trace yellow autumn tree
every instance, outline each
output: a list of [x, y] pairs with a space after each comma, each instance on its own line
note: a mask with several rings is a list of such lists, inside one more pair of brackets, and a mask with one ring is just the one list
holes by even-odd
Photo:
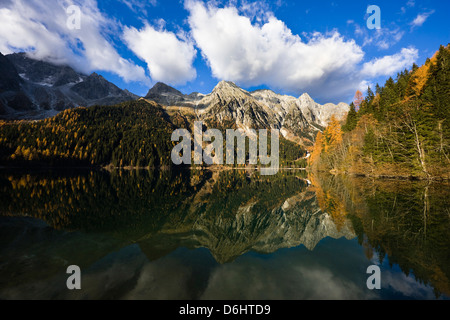
[[437, 51], [431, 59], [427, 60], [425, 64], [413, 72], [409, 85], [405, 99], [407, 101], [413, 97], [420, 95], [428, 80], [428, 76], [429, 72], [431, 66], [436, 63], [437, 57]]
[[311, 153], [311, 156], [309, 160], [310, 165], [318, 164], [321, 157], [322, 153], [329, 153], [339, 145], [343, 142], [343, 134], [342, 130], [341, 125], [337, 119], [333, 115], [327, 128], [323, 132], [318, 132], [316, 139], [315, 144]]
[[337, 146], [342, 143], [343, 137], [342, 129], [341, 128], [341, 124], [337, 120], [334, 115], [333, 115], [330, 122], [328, 126], [325, 130], [323, 134], [323, 148], [325, 153], [328, 153], [329, 151]]
[[312, 151], [309, 160], [310, 165], [317, 163], [323, 150], [323, 136], [322, 132], [319, 131], [316, 137], [316, 139], [313, 150]]
[[357, 91], [354, 98], [354, 104], [356, 108], [357, 111], [361, 106], [362, 102], [364, 101], [364, 97], [361, 91], [359, 90], [357, 90]]

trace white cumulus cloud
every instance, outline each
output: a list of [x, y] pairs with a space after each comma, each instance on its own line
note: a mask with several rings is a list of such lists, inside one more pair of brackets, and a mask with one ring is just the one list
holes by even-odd
[[177, 35], [162, 28], [157, 29], [150, 25], [146, 24], [140, 31], [133, 27], [128, 27], [124, 29], [123, 37], [128, 46], [136, 55], [147, 63], [150, 74], [153, 81], [161, 81], [171, 85], [183, 85], [187, 82], [196, 78], [196, 71], [193, 65], [197, 52], [192, 43], [183, 34]]
[[[230, 80], [244, 86], [252, 86], [267, 85], [273, 88], [281, 88], [292, 92], [301, 93], [305, 91], [323, 96], [331, 90], [348, 91], [347, 86], [342, 84], [342, 79], [351, 79], [357, 71], [355, 67], [363, 60], [364, 52], [353, 40], [347, 40], [336, 31], [327, 34], [315, 33], [304, 39], [292, 33], [284, 23], [273, 16], [269, 14], [265, 22], [261, 23], [252, 23], [250, 18], [240, 13], [236, 7], [230, 6], [219, 8], [212, 4], [206, 5], [201, 2], [193, 0], [187, 0], [184, 5], [190, 14], [188, 20], [193, 37], [212, 71], [214, 77], [223, 80]], [[358, 81], [348, 80], [348, 84], [355, 87]], [[340, 94], [335, 91], [335, 96]]]
[[[0, 9], [0, 51], [4, 54], [21, 51], [26, 51], [32, 57], [59, 64], [67, 64], [79, 71], [87, 73], [97, 70], [111, 72], [121, 77], [126, 81], [136, 81], [149, 82], [143, 68], [124, 58], [118, 53], [110, 38], [117, 28], [113, 22], [99, 11], [96, 0], [75, 1], [57, 0], [40, 1], [36, 0], [15, 0], [2, 2]], [[65, 10], [72, 4], [77, 5], [81, 10], [80, 30], [72, 30], [66, 26], [70, 16]]]
[[[184, 5], [187, 10], [187, 29], [175, 33], [165, 29], [164, 22], [155, 27], [146, 22], [142, 28], [124, 27], [115, 20], [99, 10], [97, 0], [0, 0], [0, 51], [4, 54], [26, 50], [30, 56], [59, 64], [67, 64], [82, 72], [105, 71], [113, 73], [128, 81], [139, 81], [150, 84], [145, 68], [139, 66], [137, 60], [126, 59], [119, 54], [116, 44], [120, 41], [139, 58], [146, 63], [152, 80], [165, 82], [171, 85], [183, 85], [197, 77], [194, 62], [199, 51], [216, 79], [232, 81], [243, 87], [266, 86], [286, 93], [299, 95], [306, 92], [323, 102], [336, 102], [347, 101], [362, 84], [366, 84], [381, 76], [391, 76], [405, 68], [409, 68], [419, 55], [416, 48], [404, 48], [397, 54], [376, 58], [371, 61], [365, 60], [364, 44], [360, 46], [352, 39], [345, 38], [336, 29], [328, 33], [295, 34], [265, 6], [263, 1], [249, 3], [245, 1], [239, 8], [235, 0], [220, 8], [217, 1], [184, 0]], [[379, 47], [388, 48], [402, 39], [404, 33], [398, 28], [382, 30], [369, 40]], [[81, 30], [70, 30], [67, 26], [68, 15], [65, 9], [72, 4], [78, 5], [81, 10]], [[157, 1], [146, 2], [139, 0], [119, 0], [133, 10], [143, 12]], [[419, 26], [425, 22], [432, 11], [426, 16], [418, 16], [413, 24]], [[357, 36], [368, 38], [361, 32], [355, 32]]]
[[[405, 48], [396, 54], [373, 58], [369, 61], [365, 60], [365, 53], [362, 48], [369, 43], [359, 46], [354, 39], [347, 39], [336, 30], [328, 33], [294, 34], [283, 21], [276, 18], [273, 13], [267, 10], [257, 10], [253, 5], [250, 15], [247, 7], [237, 7], [233, 2], [220, 8], [215, 1], [206, 3], [198, 0], [185, 0], [185, 8], [189, 11], [188, 21], [195, 44], [210, 67], [213, 76], [219, 80], [227, 80], [232, 81], [243, 87], [254, 87], [264, 85], [287, 93], [298, 94], [306, 92], [323, 102], [337, 102], [350, 100], [357, 90], [383, 76], [392, 76], [405, 68], [411, 67], [418, 57], [418, 50], [414, 48]], [[374, 37], [368, 40], [380, 48], [387, 49], [401, 40], [405, 33], [398, 28], [391, 29], [386, 28], [377, 33]], [[355, 24], [352, 20], [348, 24]]]
[[411, 67], [418, 57], [418, 49], [411, 47], [409, 48], [403, 48], [400, 53], [372, 60], [373, 61], [368, 62], [363, 65], [362, 74], [364, 76], [373, 78], [381, 76], [386, 76], [393, 75], [397, 72], [403, 69]]

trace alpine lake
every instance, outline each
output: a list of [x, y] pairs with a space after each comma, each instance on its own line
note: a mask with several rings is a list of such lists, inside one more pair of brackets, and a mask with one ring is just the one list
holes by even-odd
[[[450, 182], [387, 180], [313, 174], [300, 170], [282, 170], [275, 176], [262, 176], [256, 171], [243, 170], [205, 171], [198, 170], [132, 171], [53, 170], [49, 171], [0, 169], [0, 299], [27, 299], [198, 300], [295, 300], [314, 299], [373, 300], [429, 300], [450, 299]], [[81, 290], [69, 290], [67, 286], [67, 268], [74, 265], [81, 269]], [[375, 265], [380, 268], [381, 289], [368, 289], [368, 268]]]

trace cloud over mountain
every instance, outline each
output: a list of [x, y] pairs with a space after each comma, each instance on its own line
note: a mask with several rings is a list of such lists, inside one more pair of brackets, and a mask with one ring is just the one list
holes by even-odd
[[[374, 78], [379, 76], [392, 75], [412, 65], [419, 56], [416, 48], [406, 48], [391, 56], [385, 56], [365, 62], [365, 51], [352, 39], [347, 39], [336, 30], [326, 33], [317, 32], [299, 35], [293, 33], [284, 22], [278, 19], [269, 11], [259, 12], [259, 19], [255, 19], [255, 14], [249, 15], [243, 10], [234, 5], [220, 7], [213, 3], [206, 3], [196, 0], [185, 0], [185, 7], [189, 12], [188, 21], [192, 36], [216, 79], [233, 81], [244, 87], [252, 87], [264, 85], [295, 94], [306, 92], [322, 99], [344, 99], [354, 93], [355, 89], [362, 88]], [[397, 30], [395, 34], [397, 43], [403, 34]]]
[[76, 1], [72, 3], [78, 4], [81, 9], [81, 25], [79, 30], [72, 30], [66, 26], [69, 16], [66, 10], [72, 2], [61, 0], [49, 0], [45, 1], [31, 0], [5, 1], [0, 9], [0, 52], [5, 54], [20, 51], [27, 51], [31, 57], [59, 64], [67, 64], [79, 71], [87, 73], [97, 70], [107, 71], [115, 74], [127, 81], [141, 81], [148, 82], [144, 69], [133, 62], [122, 57], [114, 46], [110, 36], [116, 32], [116, 26], [114, 22], [100, 11], [95, 0]]
[[216, 78], [234, 81], [242, 85], [249, 86], [267, 85], [276, 88], [282, 88], [295, 92], [314, 90], [319, 85], [325, 90], [330, 87], [334, 87], [333, 81], [349, 76], [355, 72], [355, 66], [363, 60], [364, 53], [358, 45], [352, 40], [347, 40], [336, 31], [332, 31], [328, 34], [314, 33], [307, 39], [293, 34], [284, 22], [269, 14], [265, 22], [253, 24], [250, 18], [241, 14], [236, 7], [230, 6], [222, 8], [217, 7], [212, 4], [207, 5], [199, 1], [190, 0], [185, 2], [185, 6], [190, 14], [188, 20], [193, 37]]
[[[62, 65], [66, 64], [83, 73], [100, 72], [107, 78], [117, 76], [127, 82], [128, 89], [141, 86], [137, 92], [141, 94], [147, 90], [148, 84], [160, 81], [176, 86], [188, 86], [190, 91], [201, 91], [220, 80], [232, 81], [245, 88], [268, 87], [284, 93], [298, 96], [306, 92], [322, 101], [349, 101], [357, 89], [361, 89], [369, 83], [384, 81], [381, 77], [390, 76], [411, 66], [419, 57], [418, 49], [405, 42], [406, 32], [397, 22], [373, 32], [362, 27], [362, 20], [343, 20], [344, 26], [336, 20], [320, 32], [308, 27], [310, 14], [299, 16], [308, 23], [296, 25], [287, 19], [291, 15], [301, 14], [298, 7], [288, 14], [280, 10], [270, 11], [283, 4], [270, 4], [266, 1], [210, 1], [192, 0], [174, 1], [171, 5], [158, 1], [128, 0], [49, 0], [44, 2], [36, 0], [0, 0], [0, 51], [4, 54], [25, 50], [30, 57]], [[72, 30], [67, 27], [68, 14], [65, 10], [73, 4], [81, 8], [81, 30]], [[424, 24], [431, 14], [438, 15], [439, 10], [432, 10], [418, 16], [409, 16], [405, 26], [412, 29]], [[380, 54], [380, 50], [391, 50], [385, 55]], [[354, 25], [355, 32], [345, 31]], [[405, 8], [414, 8], [411, 1]], [[321, 13], [315, 13], [316, 20]]]

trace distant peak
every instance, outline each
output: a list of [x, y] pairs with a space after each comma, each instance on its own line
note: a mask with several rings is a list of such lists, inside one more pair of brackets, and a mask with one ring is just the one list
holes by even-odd
[[234, 83], [230, 81], [220, 81], [214, 89], [213, 92], [232, 91], [236, 91], [236, 90], [244, 92], [244, 90], [239, 87]]
[[171, 93], [173, 94], [182, 96], [183, 95], [181, 92], [174, 88], [166, 84], [161, 82], [158, 82], [149, 90], [148, 95], [153, 94]]
[[309, 94], [308, 93], [304, 93], [300, 96], [306, 98], [311, 98]]
[[277, 93], [270, 89], [260, 89], [256, 90], [249, 93], [253, 96], [257, 96], [259, 97], [270, 98], [278, 97], [282, 96], [278, 94]]
[[308, 93], [305, 93], [301, 95], [299, 99], [305, 101], [310, 101], [314, 102], [314, 101]]
[[7, 54], [10, 56], [23, 57], [27, 57], [27, 54], [24, 52], [19, 52], [15, 53]]
[[152, 87], [155, 89], [175, 89], [170, 86], [162, 82], [158, 82]]
[[95, 72], [93, 72], [90, 76], [90, 77], [97, 78], [101, 78], [103, 77]]
[[223, 80], [221, 81], [217, 84], [216, 88], [226, 88], [230, 87], [235, 88], [239, 88], [236, 84], [230, 81], [227, 81]]

